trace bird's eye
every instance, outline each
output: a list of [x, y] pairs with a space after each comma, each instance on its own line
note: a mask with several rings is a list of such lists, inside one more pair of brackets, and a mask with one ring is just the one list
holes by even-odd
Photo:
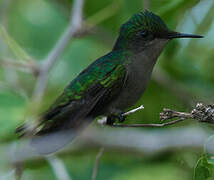
[[149, 34], [145, 31], [143, 31], [140, 33], [142, 37], [145, 37]]

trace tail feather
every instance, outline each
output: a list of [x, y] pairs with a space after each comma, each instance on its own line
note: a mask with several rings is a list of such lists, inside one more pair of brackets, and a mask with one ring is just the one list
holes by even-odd
[[15, 133], [16, 134], [18, 134], [18, 138], [21, 138], [25, 136], [26, 135], [25, 128], [26, 130], [26, 125], [24, 124], [16, 128]]
[[[20, 137], [27, 135], [31, 138], [31, 145], [36, 149], [38, 153], [43, 154], [47, 154], [52, 153], [58, 150], [73, 140], [94, 118], [90, 114], [93, 110], [100, 99], [104, 95], [107, 90], [105, 89], [92, 96], [85, 96], [82, 100], [72, 102], [59, 110], [58, 111], [52, 110], [48, 113], [51, 116], [47, 116], [45, 113], [40, 119], [39, 123], [33, 124], [32, 120], [30, 124], [26, 124], [21, 126], [16, 129], [16, 133], [20, 134]], [[54, 112], [54, 116], [53, 113], [51, 113]]]
[[40, 128], [40, 124], [39, 123], [35, 123], [35, 122], [36, 121], [32, 122], [25, 123], [21, 125], [15, 129], [15, 134], [17, 134], [19, 139], [20, 138], [21, 138], [25, 136], [25, 137], [29, 137], [32, 136], [38, 132]]
[[74, 139], [74, 138], [77, 134], [78, 133], [70, 130], [60, 131], [54, 131], [50, 132], [42, 131], [42, 133], [39, 131], [35, 133], [35, 130], [30, 129], [28, 124], [26, 123], [16, 128], [15, 133], [18, 134], [18, 138], [26, 137], [30, 137], [30, 145], [40, 154], [49, 154], [55, 152], [67, 144]]
[[78, 135], [74, 132], [72, 132], [68, 130], [67, 131], [63, 131], [55, 132], [47, 134], [40, 136], [35, 136], [31, 139], [31, 143], [30, 143], [34, 149], [36, 149], [39, 154], [49, 154], [57, 151], [73, 140], [76, 135]]
[[41, 134], [41, 132], [37, 133], [32, 139], [31, 141], [31, 145], [41, 154], [48, 154], [53, 153], [57, 151], [62, 148], [73, 140], [83, 129], [89, 125], [89, 123], [94, 119], [88, 117], [76, 120], [80, 122], [78, 127], [74, 128], [63, 129], [59, 130], [51, 131], [53, 132], [48, 131], [48, 133], [44, 133], [45, 131]]
[[44, 130], [37, 131], [34, 129], [30, 129], [28, 125], [24, 124], [19, 127], [15, 130], [15, 133], [17, 133], [19, 138], [24, 137], [29, 137], [30, 139], [30, 145], [40, 154], [48, 154], [53, 153], [57, 151], [72, 141], [93, 119], [91, 118], [85, 118], [81, 120], [80, 119], [78, 120], [83, 122], [79, 124], [81, 124], [82, 125], [77, 128], [65, 129], [60, 129], [62, 130], [57, 129], [50, 131], [49, 129], [48, 131]]

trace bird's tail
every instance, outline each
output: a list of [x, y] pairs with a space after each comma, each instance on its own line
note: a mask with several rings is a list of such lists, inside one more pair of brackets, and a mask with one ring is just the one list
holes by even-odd
[[[78, 127], [76, 126], [72, 128], [52, 128], [54, 127], [48, 129], [45, 127], [41, 127], [41, 123], [35, 124], [34, 125], [27, 123], [17, 128], [15, 132], [17, 135], [18, 133], [20, 138], [24, 136], [30, 138], [30, 145], [40, 154], [48, 154], [53, 153], [57, 151], [72, 141], [93, 119], [88, 117], [89, 118], [78, 119], [79, 123], [78, 122]], [[62, 123], [60, 127], [63, 127]]]
[[37, 135], [33, 136], [31, 140], [31, 144], [34, 149], [36, 149], [39, 154], [49, 154], [57, 151], [69, 143], [76, 137], [77, 134], [78, 133], [71, 130], [67, 130], [63, 131], [58, 131], [41, 135]]
[[[75, 101], [70, 103], [64, 107], [56, 108], [52, 109], [52, 108], [43, 115], [39, 123], [30, 126], [26, 125], [17, 128], [16, 132], [22, 135], [21, 136], [29, 134], [31, 139], [31, 145], [41, 154], [47, 154], [52, 153], [58, 150], [67, 144], [75, 138], [85, 127], [89, 125], [89, 124], [96, 116], [94, 111], [98, 109], [99, 103], [100, 98], [107, 92], [107, 88], [97, 93], [93, 96], [86, 96], [80, 101]], [[87, 92], [90, 94], [90, 91]]]

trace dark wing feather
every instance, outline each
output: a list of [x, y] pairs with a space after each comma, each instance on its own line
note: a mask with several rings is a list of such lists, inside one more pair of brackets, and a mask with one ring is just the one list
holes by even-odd
[[[87, 115], [91, 114], [91, 111], [96, 111], [95, 107], [101, 109], [119, 93], [121, 88], [123, 87], [126, 76], [126, 70], [124, 66], [117, 64], [103, 78], [98, 76], [94, 83], [92, 83], [84, 93], [81, 99], [73, 100], [66, 104], [61, 105], [61, 103], [50, 110], [45, 114], [43, 122], [44, 126], [43, 127], [38, 134], [42, 134], [50, 132], [59, 130], [63, 130], [73, 128], [78, 128], [79, 125], [83, 124], [80, 119], [84, 119]], [[65, 95], [61, 95], [61, 101], [65, 100], [62, 97], [65, 97]], [[97, 107], [98, 103], [101, 106], [103, 107]], [[57, 101], [60, 102], [59, 98]]]
[[83, 119], [91, 112], [91, 111], [95, 106], [99, 100], [103, 97], [107, 90], [103, 88], [100, 84], [95, 84], [95, 85], [97, 89], [99, 85], [99, 91], [97, 91], [97, 93], [92, 96], [90, 94], [91, 90], [94, 90], [90, 88], [88, 91], [88, 94], [84, 96], [85, 97], [77, 101], [72, 101], [67, 105], [60, 109], [60, 113], [56, 114], [51, 120], [45, 120], [43, 121], [44, 127], [36, 134], [40, 135], [57, 131], [71, 129], [78, 129], [80, 125], [82, 125], [88, 122]]
[[[60, 115], [56, 118], [54, 123], [49, 122], [45, 124], [43, 128], [37, 134], [37, 135], [32, 138], [31, 145], [41, 154], [48, 154], [54, 152], [55, 152], [73, 140], [80, 131], [90, 123], [93, 119], [92, 117], [87, 117], [87, 115], [93, 108], [102, 95], [106, 92], [104, 91], [100, 91], [100, 92], [95, 95], [97, 96], [95, 96], [86, 102], [78, 105], [78, 107], [75, 111], [71, 112], [70, 109], [73, 105], [72, 103], [66, 107]], [[62, 118], [65, 117], [64, 119]]]
[[[38, 148], [44, 146], [46, 147], [38, 152], [44, 153], [48, 153], [53, 152], [60, 148], [66, 144], [74, 138], [78, 132], [93, 120], [93, 117], [91, 117], [91, 112], [98, 111], [96, 110], [101, 108], [96, 105], [102, 104], [102, 108], [117, 95], [118, 95], [120, 91], [124, 84], [127, 74], [125, 66], [121, 63], [117, 56], [112, 56], [112, 53], [96, 61], [85, 70], [75, 79], [71, 83], [64, 91], [62, 95], [58, 98], [52, 107], [43, 115], [42, 120], [40, 124], [39, 131], [37, 131], [34, 137], [32, 143]], [[56, 136], [55, 134], [59, 134], [63, 135], [63, 140], [58, 143], [55, 142]], [[44, 144], [48, 142], [49, 146]], [[64, 134], [67, 134], [65, 139]], [[69, 132], [68, 134], [63, 132]]]
[[[63, 124], [61, 119], [64, 115], [65, 118], [67, 114], [72, 117], [74, 117], [79, 113], [85, 115], [90, 112], [82, 113], [83, 109], [81, 108], [87, 105], [84, 104], [91, 103], [95, 103], [94, 98], [99, 102], [104, 99], [109, 101], [115, 96], [119, 93], [124, 84], [124, 81], [127, 75], [125, 66], [121, 63], [121, 56], [118, 57], [118, 53], [110, 53], [105, 56], [99, 59], [92, 64], [86, 69], [75, 79], [66, 87], [63, 93], [49, 109], [44, 115], [42, 119], [43, 119], [43, 124], [50, 122], [54, 127], [54, 123], [59, 124], [60, 127]], [[105, 101], [102, 102], [105, 103]]]

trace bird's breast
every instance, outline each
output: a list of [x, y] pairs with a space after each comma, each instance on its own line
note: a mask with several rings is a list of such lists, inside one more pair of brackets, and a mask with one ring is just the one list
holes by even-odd
[[149, 60], [145, 59], [147, 57], [141, 57], [137, 56], [139, 57], [132, 57], [135, 59], [132, 59], [130, 64], [127, 65], [127, 78], [125, 83], [120, 93], [117, 97], [111, 104], [112, 108], [123, 110], [123, 111], [133, 105], [140, 99], [146, 88], [150, 79], [153, 67], [152, 63], [147, 63], [148, 61]]

